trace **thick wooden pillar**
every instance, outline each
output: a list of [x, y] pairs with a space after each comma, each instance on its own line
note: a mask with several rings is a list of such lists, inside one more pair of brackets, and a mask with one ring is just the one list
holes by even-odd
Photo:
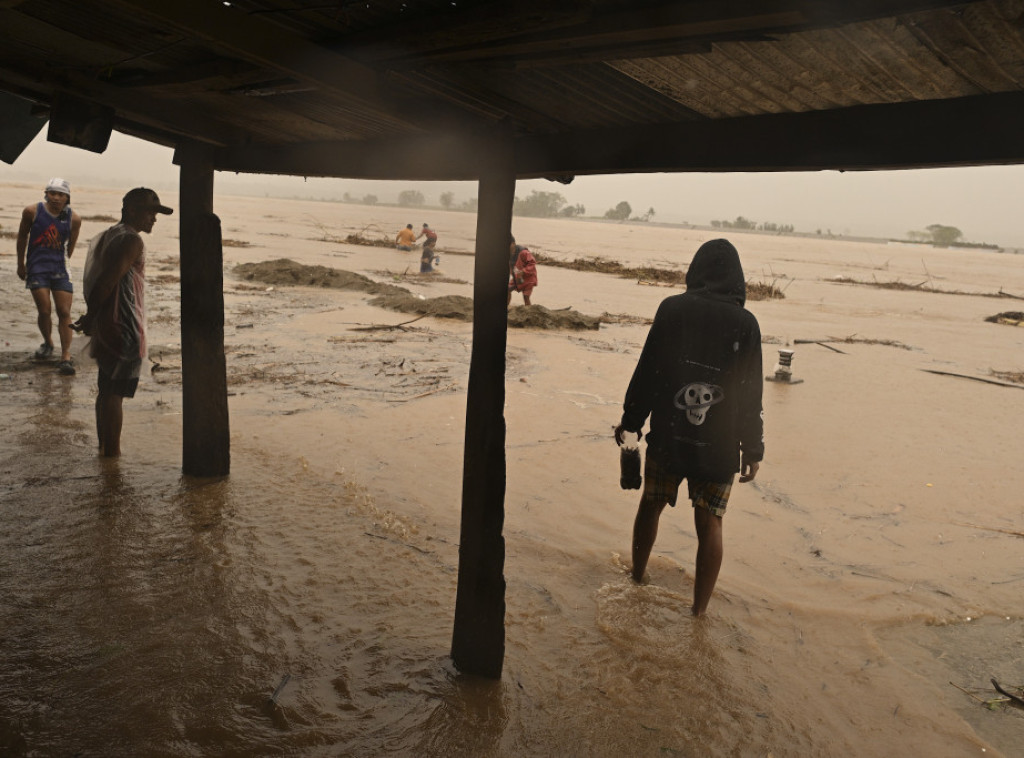
[[213, 212], [214, 171], [208, 148], [193, 142], [178, 146], [174, 161], [180, 165], [180, 234], [181, 326], [183, 405], [183, 474], [195, 476], [225, 476], [230, 471], [230, 452], [224, 335], [223, 259], [220, 220]]
[[504, 654], [505, 591], [503, 522], [506, 477], [504, 404], [509, 241], [515, 188], [515, 166], [511, 143], [502, 143], [488, 157], [488, 165], [480, 175], [474, 275], [474, 318], [466, 419], [458, 581], [451, 657], [459, 671], [497, 679], [501, 676]]

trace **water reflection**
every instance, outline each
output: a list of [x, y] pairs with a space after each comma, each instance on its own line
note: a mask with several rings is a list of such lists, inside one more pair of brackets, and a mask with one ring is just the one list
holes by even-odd
[[438, 697], [438, 704], [416, 731], [417, 741], [411, 751], [410, 755], [451, 756], [491, 756], [500, 754], [499, 750], [508, 722], [506, 706], [506, 689], [510, 686], [502, 682], [462, 675], [452, 669]]

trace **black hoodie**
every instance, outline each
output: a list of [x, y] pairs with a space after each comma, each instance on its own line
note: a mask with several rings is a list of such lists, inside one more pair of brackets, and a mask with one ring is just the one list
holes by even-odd
[[661, 303], [626, 394], [622, 424], [627, 431], [640, 431], [649, 414], [648, 455], [679, 475], [719, 482], [728, 482], [739, 469], [741, 450], [747, 463], [761, 462], [763, 453], [761, 336], [757, 320], [745, 307], [745, 280], [737, 251], [726, 239], [715, 239], [700, 246], [686, 274], [687, 292], [669, 297]]

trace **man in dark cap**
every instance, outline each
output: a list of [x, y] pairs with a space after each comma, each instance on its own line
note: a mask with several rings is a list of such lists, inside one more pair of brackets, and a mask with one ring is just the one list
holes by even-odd
[[703, 243], [693, 258], [686, 275], [686, 292], [665, 299], [660, 305], [626, 394], [621, 423], [615, 429], [615, 439], [621, 446], [624, 432], [639, 433], [650, 415], [644, 489], [634, 524], [632, 551], [632, 578], [642, 583], [664, 505], [675, 505], [679, 486], [686, 478], [698, 540], [692, 615], [704, 615], [722, 564], [722, 522], [735, 474], [740, 472], [740, 483], [754, 480], [764, 453], [762, 411], [762, 365], [760, 329], [756, 318], [744, 308], [746, 293], [745, 281], [737, 250], [725, 239]]
[[96, 423], [100, 454], [107, 457], [119, 457], [123, 414], [122, 399], [134, 397], [146, 349], [144, 291], [145, 287], [145, 247], [140, 233], [151, 233], [158, 214], [172, 214], [172, 209], [162, 204], [154, 190], [136, 187], [124, 196], [121, 221], [105, 231], [91, 242], [85, 266], [83, 281], [87, 311], [74, 327], [92, 337], [90, 353], [97, 362], [99, 370], [96, 406]]

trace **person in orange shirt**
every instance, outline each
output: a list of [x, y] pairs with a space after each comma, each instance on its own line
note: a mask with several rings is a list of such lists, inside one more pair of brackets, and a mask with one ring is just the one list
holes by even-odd
[[404, 251], [410, 251], [413, 249], [416, 237], [412, 224], [407, 224], [407, 226], [398, 232], [395, 240], [397, 250]]

